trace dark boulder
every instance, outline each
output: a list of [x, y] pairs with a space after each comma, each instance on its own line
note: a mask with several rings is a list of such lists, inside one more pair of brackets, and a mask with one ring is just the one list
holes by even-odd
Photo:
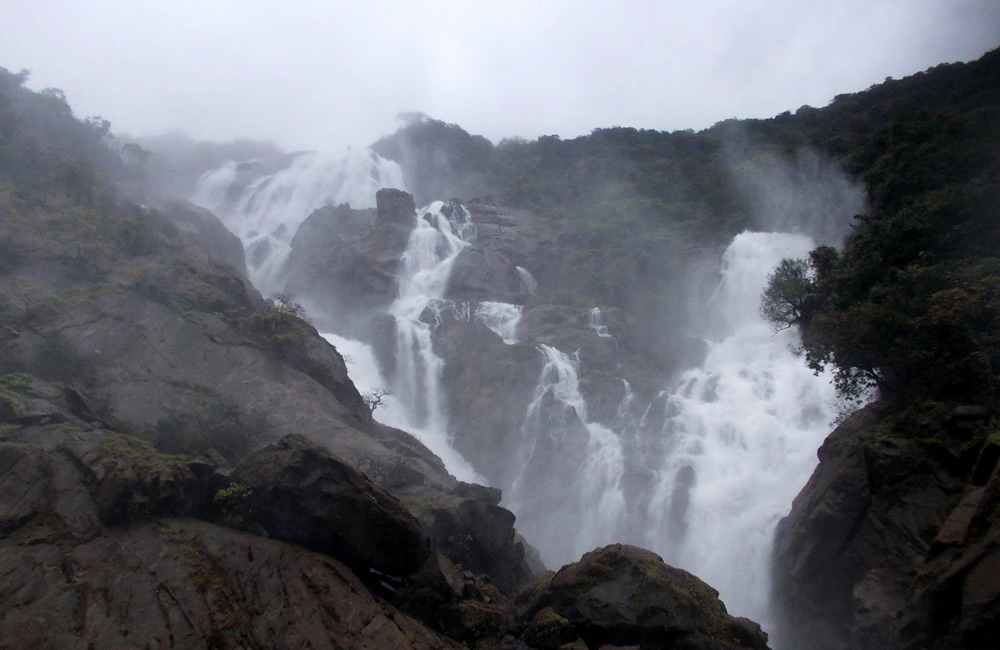
[[755, 622], [730, 616], [715, 590], [688, 572], [668, 566], [655, 553], [635, 547], [618, 544], [601, 548], [584, 555], [580, 561], [563, 567], [527, 608], [525, 617], [530, 623], [524, 641], [545, 642], [533, 647], [552, 647], [556, 640], [563, 642], [578, 634], [590, 649], [607, 645], [636, 646], [643, 650], [664, 650], [677, 648], [722, 649], [752, 648], [760, 650], [767, 648], [767, 637]]
[[398, 500], [358, 471], [332, 454], [325, 448], [300, 435], [293, 434], [248, 456], [233, 471], [232, 480], [250, 488], [252, 493], [247, 500], [253, 523], [261, 527], [271, 536], [327, 554], [347, 564], [364, 576], [370, 569], [396, 576], [408, 575], [418, 570], [430, 554], [429, 542], [417, 521]]

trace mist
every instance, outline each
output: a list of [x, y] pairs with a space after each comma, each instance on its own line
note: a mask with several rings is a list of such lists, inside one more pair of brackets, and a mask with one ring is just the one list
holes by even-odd
[[860, 90], [889, 77], [903, 77], [941, 62], [975, 58], [998, 43], [1000, 7], [990, 0], [906, 0], [748, 3], [725, 0], [698, 3], [638, 2], [612, 6], [600, 1], [535, 3], [516, 0], [493, 6], [455, 2], [326, 3], [299, 1], [276, 8], [261, 1], [196, 3], [189, 0], [142, 6], [123, 0], [101, 0], [84, 4], [62, 0], [12, 1], [0, 7], [0, 22], [8, 27], [0, 46], [0, 64], [12, 70], [30, 69], [32, 88], [62, 87], [80, 116], [101, 115], [119, 132], [139, 137], [180, 129], [198, 140], [226, 141], [249, 137], [274, 142], [287, 150], [314, 149], [340, 153], [347, 147], [364, 147], [396, 129], [400, 112], [418, 111], [498, 141], [506, 137], [556, 135], [569, 139], [612, 124], [663, 130], [700, 129], [727, 118], [765, 117], [804, 105], [823, 106], [839, 93]]

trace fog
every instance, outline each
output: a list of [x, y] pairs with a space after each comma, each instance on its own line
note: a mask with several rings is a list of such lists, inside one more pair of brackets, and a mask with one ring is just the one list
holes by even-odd
[[942, 62], [973, 59], [1000, 43], [1000, 4], [992, 0], [845, 0], [841, 2], [711, 0], [703, 2], [461, 2], [263, 2], [256, 0], [198, 2], [140, 3], [129, 0], [10, 0], [0, 5], [0, 65], [12, 70], [30, 69], [32, 88], [61, 87], [79, 116], [99, 115], [111, 121], [115, 132], [144, 136], [179, 128], [199, 139], [226, 140], [242, 137], [271, 140], [283, 147], [340, 151], [348, 145], [362, 146], [395, 129], [398, 112], [419, 111], [491, 138], [556, 134], [565, 138], [613, 125], [669, 130], [704, 127], [731, 117], [765, 117], [804, 105], [824, 106], [835, 94], [860, 90], [891, 76], [898, 78]]

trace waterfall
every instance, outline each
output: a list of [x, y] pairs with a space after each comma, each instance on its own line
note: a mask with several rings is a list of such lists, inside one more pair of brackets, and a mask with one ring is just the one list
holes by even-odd
[[601, 311], [599, 307], [593, 307], [590, 311], [588, 316], [589, 326], [600, 338], [611, 338], [608, 328], [603, 322], [603, 319]]
[[[706, 316], [723, 326], [726, 334], [711, 342], [704, 364], [687, 372], [663, 395], [668, 415], [659, 436], [669, 452], [657, 469], [643, 539], [655, 548], [658, 544], [666, 556], [713, 585], [733, 612], [768, 623], [769, 560], [775, 524], [790, 510], [792, 501], [817, 464], [816, 451], [831, 428], [836, 393], [828, 376], [816, 376], [792, 350], [798, 341], [794, 329], [775, 334], [758, 314], [759, 298], [768, 274], [783, 257], [803, 257], [815, 244], [804, 235], [747, 232], [736, 237], [723, 257], [723, 276]], [[668, 549], [661, 546], [664, 538], [677, 540]]]
[[262, 293], [271, 294], [281, 290], [281, 275], [290, 250], [290, 242], [300, 224], [315, 210], [326, 205], [351, 204], [354, 208], [374, 207], [376, 191], [384, 187], [404, 187], [401, 169], [398, 164], [368, 152], [336, 156], [314, 152], [297, 154], [285, 167], [275, 170], [260, 161], [231, 162], [201, 176], [190, 201], [214, 212], [244, 243], [250, 280]]
[[468, 243], [462, 236], [474, 236], [470, 213], [460, 204], [437, 201], [414, 215], [415, 225], [403, 256], [398, 297], [389, 309], [396, 321], [396, 372], [392, 385], [394, 396], [400, 407], [393, 412], [398, 419], [389, 423], [412, 433], [440, 457], [452, 473], [462, 480], [478, 480], [479, 476], [472, 467], [451, 445], [441, 385], [443, 362], [433, 350], [431, 324], [424, 320], [425, 311], [442, 300], [455, 258]]
[[477, 307], [474, 314], [476, 320], [484, 324], [501, 337], [506, 344], [511, 345], [517, 342], [517, 327], [522, 314], [522, 306], [499, 302], [480, 302]]
[[543, 343], [537, 346], [545, 361], [521, 431], [521, 471], [505, 495], [508, 507], [518, 515], [520, 531], [541, 550], [544, 561], [550, 566], [560, 566], [579, 557], [596, 546], [594, 540], [616, 541], [621, 531], [620, 515], [627, 506], [620, 482], [624, 471], [624, 454], [620, 439], [613, 431], [598, 423], [589, 421], [586, 402], [579, 390], [578, 359]]
[[[720, 281], [704, 311], [704, 331], [709, 333], [707, 359], [664, 389], [641, 420], [633, 418], [635, 396], [624, 378], [625, 396], [617, 412], [623, 424], [614, 431], [587, 421], [587, 405], [580, 395], [576, 358], [553, 348], [538, 346], [547, 360], [526, 413], [520, 448], [523, 472], [506, 490], [507, 505], [518, 515], [518, 526], [538, 546], [547, 565], [556, 567], [579, 558], [581, 551], [620, 540], [654, 549], [670, 563], [693, 572], [719, 590], [730, 611], [767, 624], [768, 564], [774, 528], [817, 463], [815, 452], [830, 429], [836, 392], [827, 376], [816, 377], [793, 351], [797, 335], [792, 329], [775, 334], [758, 314], [759, 298], [768, 274], [783, 257], [806, 255], [814, 243], [804, 235], [747, 232], [736, 237], [723, 257]], [[597, 336], [604, 336], [599, 310], [590, 312], [589, 324]]]
[[515, 269], [519, 275], [522, 283], [529, 295], [535, 295], [537, 292], [538, 285], [536, 280], [532, 274], [526, 269], [520, 266], [516, 266]]

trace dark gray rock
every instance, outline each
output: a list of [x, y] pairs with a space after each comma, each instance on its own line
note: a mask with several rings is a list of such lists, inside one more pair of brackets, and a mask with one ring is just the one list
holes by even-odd
[[[738, 648], [767, 649], [767, 637], [755, 622], [730, 616], [715, 590], [688, 572], [666, 565], [658, 555], [640, 548], [617, 544], [598, 549], [584, 555], [580, 561], [563, 567], [525, 610], [525, 617], [533, 622], [527, 637], [546, 638], [539, 615], [549, 610], [546, 619], [561, 642], [579, 635], [590, 649], [606, 645], [635, 646], [645, 649], [689, 648], [731, 650]], [[533, 647], [554, 647], [544, 644]]]
[[228, 265], [234, 271], [241, 276], [246, 277], [247, 271], [244, 248], [239, 238], [227, 229], [225, 225], [210, 211], [188, 202], [173, 201], [166, 204], [163, 209], [165, 216], [177, 227], [181, 240], [185, 242], [190, 253], [207, 255], [208, 260]]
[[363, 575], [370, 569], [396, 576], [408, 575], [418, 570], [429, 556], [429, 542], [416, 520], [399, 501], [355, 469], [319, 445], [299, 435], [287, 435], [278, 442], [251, 454], [234, 469], [231, 479], [250, 488], [254, 493], [246, 500], [253, 523], [260, 526], [271, 536], [327, 554], [344, 562]]

